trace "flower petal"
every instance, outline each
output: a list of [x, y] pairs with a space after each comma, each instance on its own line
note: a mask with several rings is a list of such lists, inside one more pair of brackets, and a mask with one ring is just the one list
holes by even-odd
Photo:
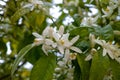
[[115, 58], [112, 51], [111, 50], [107, 50], [107, 52], [111, 59], [114, 59]]
[[65, 50], [65, 55], [63, 59], [65, 62], [66, 64], [70, 58], [70, 50], [68, 49]]
[[58, 47], [57, 46], [57, 43], [54, 42], [50, 39], [45, 39], [45, 44], [53, 47], [54, 48]]
[[103, 55], [104, 57], [107, 53], [106, 49], [104, 47], [103, 49]]
[[63, 35], [64, 31], [64, 26], [60, 26], [58, 33], [61, 35]]
[[53, 43], [53, 41], [49, 39], [45, 39], [45, 44], [48, 45], [52, 45]]
[[76, 52], [81, 53], [83, 52], [78, 48], [73, 46], [72, 47], [71, 45], [70, 49]]
[[74, 37], [70, 42], [73, 44], [79, 39], [79, 35], [78, 35]]
[[61, 37], [58, 33], [54, 32], [53, 33], [53, 38], [57, 41], [59, 41], [60, 37]]
[[85, 61], [87, 61], [91, 60], [93, 56], [90, 54], [85, 58]]
[[51, 27], [47, 27], [43, 30], [42, 34], [43, 36], [47, 36], [48, 34], [49, 28]]
[[64, 47], [62, 46], [58, 46], [58, 50], [59, 50], [61, 54], [64, 54]]
[[40, 38], [35, 38], [34, 40], [34, 44], [38, 46], [39, 46], [39, 45], [44, 43], [44, 40]]
[[36, 32], [31, 33], [34, 35], [32, 36], [35, 36], [37, 38], [43, 38], [41, 35]]
[[43, 45], [42, 48], [43, 52], [48, 56], [48, 54], [46, 50], [45, 45]]
[[68, 41], [69, 35], [71, 34], [67, 33], [65, 35], [64, 33], [61, 39], [65, 41]]

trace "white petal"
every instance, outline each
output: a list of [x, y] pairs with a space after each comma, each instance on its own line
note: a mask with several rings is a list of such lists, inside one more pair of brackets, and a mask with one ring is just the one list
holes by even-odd
[[58, 33], [61, 35], [63, 35], [64, 31], [64, 26], [60, 26]]
[[45, 44], [48, 45], [52, 45], [53, 43], [53, 41], [49, 39], [45, 39]]
[[76, 52], [81, 53], [83, 52], [78, 48], [73, 46], [69, 48], [74, 51]]
[[44, 40], [40, 38], [35, 38], [34, 43], [35, 45], [39, 46], [39, 45], [44, 43]]
[[66, 48], [65, 53], [64, 60], [66, 64], [70, 58], [70, 53], [69, 49], [67, 49]]
[[58, 47], [57, 46], [57, 43], [55, 43], [50, 39], [46, 39], [45, 42], [45, 44], [53, 47], [54, 48]]
[[71, 47], [72, 43], [68, 42], [70, 41], [65, 41], [64, 46], [67, 47]]
[[49, 28], [51, 27], [47, 27], [43, 30], [42, 34], [43, 36], [47, 36], [48, 34]]
[[31, 33], [34, 35], [32, 36], [35, 36], [37, 38], [43, 38], [41, 35], [36, 32]]
[[66, 41], [68, 40], [70, 34], [68, 33], [65, 34], [64, 33], [61, 39], [63, 40]]
[[107, 52], [111, 59], [114, 59], [115, 58], [111, 50], [107, 50]]
[[43, 45], [42, 48], [43, 52], [48, 56], [48, 54], [46, 50], [45, 45]]
[[61, 36], [57, 33], [55, 32], [53, 32], [53, 37], [57, 42], [59, 40]]
[[70, 42], [73, 44], [79, 39], [79, 35], [78, 35], [74, 37]]
[[49, 36], [52, 37], [53, 37], [53, 31], [54, 33], [53, 27], [50, 27], [49, 30]]
[[53, 43], [52, 46], [54, 48], [58, 47], [57, 46], [57, 43]]
[[103, 55], [104, 57], [107, 53], [106, 49], [104, 47], [103, 49]]
[[58, 50], [59, 50], [61, 54], [64, 54], [64, 47], [62, 46], [58, 46]]
[[87, 61], [91, 60], [93, 56], [90, 54], [85, 58], [85, 61]]

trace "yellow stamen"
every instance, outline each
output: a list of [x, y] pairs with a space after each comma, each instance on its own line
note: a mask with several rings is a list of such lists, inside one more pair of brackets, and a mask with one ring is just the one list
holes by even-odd
[[60, 40], [60, 42], [63, 46], [64, 42], [65, 44], [64, 40]]

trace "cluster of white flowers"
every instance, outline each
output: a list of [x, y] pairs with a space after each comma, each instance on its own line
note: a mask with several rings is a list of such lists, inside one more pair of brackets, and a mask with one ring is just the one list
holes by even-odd
[[104, 57], [107, 53], [108, 55], [111, 59], [115, 59], [116, 61], [120, 63], [120, 50], [118, 46], [113, 44], [110, 42], [106, 42], [105, 40], [95, 39], [95, 36], [91, 34], [90, 35], [89, 40], [90, 38], [91, 46], [92, 48], [90, 54], [84, 59], [87, 61], [91, 59], [92, 59], [92, 58], [95, 52], [96, 54], [97, 50], [97, 49], [94, 48], [95, 44], [97, 44], [101, 46], [103, 50], [103, 55]]
[[55, 69], [55, 74], [54, 72], [53, 77], [54, 79], [52, 80], [57, 80], [62, 76], [60, 75], [64, 75], [64, 80], [73, 80], [73, 74], [74, 76], [73, 72], [74, 74], [74, 68], [75, 68], [70, 61], [69, 64], [65, 65], [67, 64], [63, 61], [58, 61], [57, 65], [58, 65]]
[[113, 45], [112, 43], [108, 42], [107, 42], [104, 40], [95, 40], [95, 42], [101, 46], [102, 46], [103, 50], [103, 55], [104, 57], [107, 53], [111, 59], [114, 59], [120, 63], [120, 50], [117, 45]]
[[78, 48], [72, 45], [79, 39], [79, 35], [75, 36], [73, 39], [69, 40], [69, 35], [71, 34], [67, 33], [64, 34], [64, 27], [62, 26], [60, 26], [59, 30], [57, 30], [52, 27], [47, 27], [43, 30], [42, 35], [39, 34], [35, 32], [33, 32], [33, 34], [36, 38], [35, 37], [34, 44], [37, 45], [41, 45], [42, 43], [42, 49], [46, 55], [48, 55], [48, 51], [52, 50], [56, 50], [60, 52], [61, 54], [65, 54], [65, 56], [64, 56], [66, 61], [72, 58], [74, 59], [76, 55], [76, 53], [71, 53], [70, 50], [71, 50], [78, 53], [82, 53], [82, 51]]
[[97, 23], [96, 23], [98, 19], [98, 16], [94, 17], [94, 18], [91, 16], [87, 17], [84, 17], [82, 20], [80, 25], [83, 26], [89, 27], [96, 26], [97, 26]]
[[105, 14], [101, 17], [110, 17], [112, 14], [114, 10], [114, 9], [118, 8], [118, 14], [120, 14], [120, 10], [119, 12], [120, 8], [120, 0], [110, 0], [109, 3], [109, 4], [106, 9], [102, 9], [102, 12]]

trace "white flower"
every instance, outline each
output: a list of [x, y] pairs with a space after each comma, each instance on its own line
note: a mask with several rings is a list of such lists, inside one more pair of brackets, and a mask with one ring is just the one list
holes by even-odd
[[81, 24], [79, 25], [84, 26], [90, 27], [93, 26], [97, 26], [96, 21], [97, 23], [98, 16], [94, 17], [96, 18], [90, 17], [84, 17], [82, 20]]
[[46, 28], [45, 29], [42, 34], [42, 35], [39, 34], [35, 32], [31, 33], [36, 37], [34, 40], [34, 44], [38, 46], [42, 44], [43, 44], [42, 47], [42, 49], [47, 56], [47, 51], [53, 48], [56, 48], [57, 44], [53, 42], [52, 38], [52, 34], [54, 30], [52, 29], [54, 28], [48, 27]]
[[107, 53], [109, 55], [111, 59], [115, 59], [116, 61], [120, 62], [119, 55], [120, 57], [120, 50], [117, 46], [110, 43], [111, 42], [107, 42], [104, 40], [96, 40], [95, 42], [100, 45], [102, 46], [103, 50], [103, 55], [104, 57]]
[[82, 51], [78, 48], [72, 45], [79, 39], [79, 35], [74, 37], [72, 40], [68, 40], [69, 36], [69, 33], [63, 34], [64, 32], [64, 27], [60, 27], [58, 32], [54, 32], [53, 35], [54, 38], [57, 44], [57, 47], [60, 52], [60, 53], [65, 54], [65, 56], [66, 62], [70, 57], [70, 50], [74, 51], [78, 53], [82, 53]]
[[112, 7], [108, 6], [107, 7], [105, 10], [103, 8], [102, 11], [104, 14], [102, 17], [110, 17], [112, 14], [114, 9]]

